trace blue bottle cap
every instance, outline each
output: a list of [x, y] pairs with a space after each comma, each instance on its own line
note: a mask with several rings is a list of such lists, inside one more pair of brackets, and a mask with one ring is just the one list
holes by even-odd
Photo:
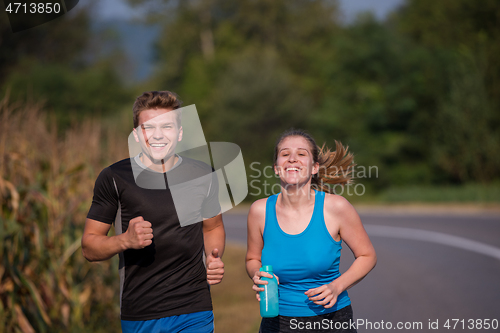
[[272, 265], [264, 265], [266, 266], [262, 266], [260, 269], [260, 271], [263, 271], [272, 273], [273, 271]]

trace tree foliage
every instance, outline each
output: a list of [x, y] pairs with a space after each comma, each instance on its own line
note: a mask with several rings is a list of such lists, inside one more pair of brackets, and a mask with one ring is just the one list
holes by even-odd
[[492, 0], [482, 1], [481, 3], [463, 0], [448, 0], [437, 2], [411, 0], [394, 19], [400, 32], [413, 42], [426, 48], [433, 56], [434, 62], [440, 65], [438, 71], [442, 83], [432, 96], [436, 103], [432, 120], [428, 122], [429, 134], [429, 152], [439, 172], [449, 181], [456, 182], [479, 181], [487, 182], [499, 177], [500, 163], [494, 148], [500, 146], [500, 61], [498, 57], [500, 50], [500, 2]]
[[0, 21], [0, 94], [7, 97], [12, 101], [43, 101], [48, 110], [54, 112], [63, 128], [69, 125], [71, 119], [80, 119], [84, 116], [114, 112], [126, 103], [131, 103], [133, 99], [116, 71], [115, 64], [117, 60], [112, 53], [106, 58], [93, 56], [95, 49], [106, 48], [106, 45], [93, 45], [99, 40], [91, 29], [88, 9], [84, 7], [76, 11], [36, 27], [19, 32], [13, 33], [7, 21]]

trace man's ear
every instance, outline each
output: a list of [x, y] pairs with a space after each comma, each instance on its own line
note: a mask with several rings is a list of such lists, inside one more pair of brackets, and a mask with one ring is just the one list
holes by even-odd
[[136, 128], [134, 128], [133, 131], [134, 137], [136, 142], [139, 143], [139, 138], [138, 134], [139, 135]]
[[182, 125], [179, 130], [178, 141], [180, 142], [182, 139], [183, 134], [183, 130]]

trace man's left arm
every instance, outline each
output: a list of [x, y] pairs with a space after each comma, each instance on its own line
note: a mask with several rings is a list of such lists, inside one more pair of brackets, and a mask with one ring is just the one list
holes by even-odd
[[218, 214], [217, 216], [203, 220], [203, 229], [205, 252], [206, 256], [207, 278], [208, 283], [212, 285], [220, 283], [224, 274], [224, 265], [221, 259], [225, 246], [225, 232], [222, 218], [222, 214]]

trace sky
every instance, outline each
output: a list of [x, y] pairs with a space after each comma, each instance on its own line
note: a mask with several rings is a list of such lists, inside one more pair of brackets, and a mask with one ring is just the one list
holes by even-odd
[[[348, 22], [353, 20], [359, 12], [368, 11], [373, 12], [376, 17], [380, 19], [384, 18], [386, 14], [404, 2], [404, 0], [339, 0], [340, 8], [343, 14], [344, 19]], [[125, 19], [140, 15], [137, 10], [135, 11], [128, 6], [126, 0], [100, 0], [97, 2], [99, 17], [104, 20], [115, 19]]]
[[352, 21], [360, 12], [369, 11], [373, 12], [375, 16], [379, 19], [383, 19], [389, 12], [396, 8], [400, 5], [404, 3], [404, 0], [339, 0], [340, 8], [344, 16], [347, 21]]

